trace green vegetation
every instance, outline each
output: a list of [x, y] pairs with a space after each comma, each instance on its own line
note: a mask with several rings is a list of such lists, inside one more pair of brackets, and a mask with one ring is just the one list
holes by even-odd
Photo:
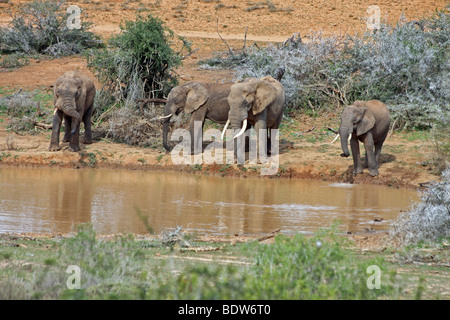
[[394, 224], [390, 233], [393, 242], [397, 242], [402, 245], [406, 245], [417, 244], [422, 242], [427, 243], [441, 243], [450, 241], [450, 167], [442, 172], [442, 182], [433, 183], [422, 195], [422, 202], [418, 204], [410, 210], [400, 215], [398, 219]]
[[156, 17], [149, 15], [145, 17], [138, 15], [135, 21], [126, 21], [121, 26], [121, 33], [111, 38], [109, 42], [109, 49], [91, 51], [87, 56], [89, 68], [94, 71], [109, 93], [114, 93], [118, 98], [134, 105], [136, 99], [151, 98], [162, 98], [167, 95], [171, 88], [177, 84], [177, 79], [173, 72], [181, 63], [182, 56], [181, 52], [175, 52], [172, 47], [176, 39], [181, 40], [184, 48], [190, 49], [189, 43], [183, 38], [174, 36], [173, 32], [165, 26], [163, 22]]
[[80, 28], [75, 28], [71, 29], [67, 26], [67, 22], [70, 15], [67, 11], [67, 5], [66, 0], [34, 0], [34, 1], [23, 4], [13, 16], [9, 27], [0, 28], [0, 53], [5, 54], [43, 54], [56, 57], [77, 54], [88, 48], [99, 47], [102, 43], [99, 37], [88, 31], [92, 24], [88, 22], [83, 14], [80, 24]]
[[[153, 104], [147, 104], [145, 108], [136, 100], [151, 98], [164, 98], [177, 83], [177, 77], [174, 71], [181, 63], [184, 49], [190, 50], [190, 44], [183, 37], [176, 37], [170, 29], [166, 27], [162, 21], [151, 15], [143, 17], [138, 14], [135, 21], [125, 21], [121, 26], [122, 32], [110, 39], [108, 49], [92, 50], [86, 55], [88, 66], [97, 76], [103, 87], [97, 94], [93, 120], [96, 124], [104, 123], [107, 136], [115, 141], [143, 147], [151, 147], [156, 145], [155, 141], [162, 129], [159, 121], [148, 121], [160, 115], [160, 110]], [[172, 48], [178, 45], [181, 41], [181, 49], [177, 52]]]
[[[109, 239], [98, 237], [90, 225], [83, 225], [73, 237], [44, 239], [5, 235], [0, 235], [0, 271], [1, 299], [380, 299], [429, 298], [436, 297], [436, 292], [427, 291], [427, 284], [409, 279], [407, 284], [395, 271], [396, 266], [382, 258], [358, 255], [342, 236], [334, 235], [335, 229], [322, 230], [310, 237], [299, 234], [295, 236], [277, 236], [273, 245], [254, 242], [233, 245], [229, 244], [207, 244], [186, 238], [179, 229], [157, 238], [135, 238], [131, 236], [119, 236]], [[80, 288], [74, 289], [67, 286], [71, 272], [69, 266], [79, 266]], [[369, 289], [367, 284], [375, 284], [372, 271], [367, 268], [374, 265], [381, 269], [380, 289]]]
[[438, 124], [448, 125], [450, 92], [449, 65], [450, 16], [448, 8], [420, 21], [407, 22], [402, 18], [395, 27], [384, 23], [376, 32], [368, 31], [361, 34], [324, 36], [320, 33], [314, 33], [304, 36], [309, 41], [304, 41], [300, 35], [293, 36], [282, 44], [263, 47], [252, 46], [239, 53], [224, 55], [202, 62], [204, 68], [226, 68], [235, 70], [238, 78], [259, 77], [270, 75], [275, 77], [279, 69], [285, 70], [282, 82], [286, 90], [287, 112], [311, 110], [315, 114], [320, 111], [335, 110], [356, 100], [378, 99], [388, 104], [396, 128], [404, 129], [421, 128], [431, 128]]
[[51, 123], [52, 112], [49, 106], [53, 100], [53, 96], [52, 93], [40, 90], [28, 91], [21, 91], [1, 97], [0, 98], [0, 115], [4, 115], [8, 117], [7, 129], [13, 132], [20, 133], [35, 134], [38, 132], [35, 127], [38, 122], [40, 123], [49, 124]]

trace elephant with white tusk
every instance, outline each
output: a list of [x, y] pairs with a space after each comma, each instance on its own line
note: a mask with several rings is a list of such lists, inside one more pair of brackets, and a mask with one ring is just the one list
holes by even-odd
[[369, 174], [372, 176], [378, 176], [379, 158], [383, 144], [388, 134], [390, 123], [390, 114], [385, 104], [377, 100], [372, 100], [368, 101], [356, 101], [351, 105], [344, 108], [341, 117], [341, 124], [339, 130], [339, 134], [341, 138], [341, 145], [343, 152], [340, 156], [345, 157], [350, 156], [347, 138], [351, 135], [350, 143], [354, 165], [354, 174], [359, 174], [363, 172], [363, 167], [360, 156], [359, 141], [363, 142], [365, 147], [366, 153], [364, 168], [369, 168]]
[[252, 78], [244, 82], [235, 84], [231, 87], [228, 101], [230, 108], [228, 115], [228, 121], [222, 133], [222, 137], [230, 124], [232, 129], [241, 129], [239, 133], [234, 136], [235, 139], [244, 134], [248, 126], [252, 124], [259, 138], [259, 130], [267, 129], [267, 145], [263, 144], [261, 146], [264, 150], [260, 150], [260, 154], [267, 155], [270, 150], [271, 143], [270, 140], [270, 130], [279, 128], [283, 115], [285, 99], [285, 90], [281, 83], [270, 76], [260, 78]]
[[[230, 92], [230, 88], [234, 83], [216, 84], [194, 82], [190, 82], [173, 88], [168, 96], [163, 117], [159, 117], [163, 120], [163, 146], [167, 151], [171, 151], [172, 147], [168, 143], [169, 124], [173, 121], [174, 116], [178, 116], [181, 111], [191, 115], [189, 127], [190, 129], [192, 151], [194, 151], [195, 137], [202, 137], [203, 124], [206, 118], [216, 123], [225, 124], [228, 118], [229, 106], [227, 98]], [[202, 123], [199, 132], [194, 132], [195, 127], [193, 123], [197, 121]], [[203, 140], [199, 139], [197, 142]]]
[[80, 123], [83, 122], [85, 131], [83, 144], [92, 144], [91, 117], [94, 106], [94, 100], [96, 92], [95, 85], [91, 79], [78, 71], [68, 71], [58, 78], [54, 86], [54, 102], [55, 110], [53, 118], [51, 141], [49, 148], [50, 151], [57, 151], [61, 149], [59, 143], [59, 137], [62, 120], [64, 117], [65, 132], [63, 142], [70, 142], [69, 146], [69, 150], [75, 152], [80, 151], [79, 140], [79, 135]]

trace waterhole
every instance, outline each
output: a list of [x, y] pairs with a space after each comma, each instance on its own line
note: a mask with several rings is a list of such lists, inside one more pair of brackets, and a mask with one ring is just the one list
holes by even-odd
[[0, 233], [67, 233], [76, 230], [76, 226], [85, 223], [91, 223], [98, 234], [135, 233], [147, 233], [146, 228], [140, 216], [145, 216], [154, 231], [159, 232], [179, 227], [186, 231], [208, 234], [261, 234], [280, 229], [283, 234], [311, 233], [322, 227], [328, 227], [338, 218], [340, 222], [340, 231], [354, 233], [372, 231], [377, 232], [387, 230], [402, 210], [408, 210], [419, 197], [416, 191], [371, 185], [354, 185], [304, 180], [218, 177], [166, 172], [151, 172], [124, 170], [90, 169], [62, 169], [0, 168]]

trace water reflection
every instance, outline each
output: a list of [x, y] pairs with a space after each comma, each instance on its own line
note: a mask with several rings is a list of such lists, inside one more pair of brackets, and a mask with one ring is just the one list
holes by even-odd
[[318, 228], [329, 226], [333, 219], [341, 219], [343, 231], [359, 232], [372, 227], [374, 218], [383, 219], [383, 223], [377, 223], [375, 230], [386, 230], [402, 209], [407, 209], [418, 197], [416, 192], [368, 185], [332, 184], [303, 180], [224, 178], [162, 172], [149, 172], [122, 170], [20, 169], [3, 167], [0, 171], [0, 232], [59, 232], [63, 233], [73, 231], [75, 225], [91, 221], [99, 234], [122, 233], [146, 233], [145, 227], [137, 214], [137, 209], [148, 217], [149, 223], [157, 232], [178, 226], [202, 233], [267, 233], [279, 228], [285, 233], [312, 232]]

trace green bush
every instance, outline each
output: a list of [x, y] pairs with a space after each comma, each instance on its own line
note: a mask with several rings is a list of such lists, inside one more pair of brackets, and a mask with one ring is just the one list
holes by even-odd
[[[162, 21], [151, 15], [144, 17], [138, 15], [135, 21], [127, 21], [121, 25], [122, 32], [111, 38], [108, 49], [92, 50], [87, 55], [88, 66], [98, 77], [104, 87], [97, 93], [96, 106], [93, 116], [95, 122], [105, 121], [106, 135], [115, 141], [143, 147], [149, 147], [160, 145], [161, 122], [148, 120], [161, 115], [160, 109], [149, 103], [145, 109], [139, 108], [140, 104], [135, 100], [150, 98], [164, 98], [178, 82], [176, 73], [174, 71], [182, 63], [182, 52], [186, 47], [190, 51], [190, 44], [183, 38], [175, 36], [172, 31], [165, 26]], [[172, 47], [181, 46], [181, 48], [177, 53]]]
[[[225, 247], [215, 262], [204, 262], [201, 253], [199, 259], [177, 259], [192, 255], [188, 253], [174, 252], [173, 244], [165, 245], [160, 239], [137, 240], [131, 236], [103, 239], [98, 237], [91, 225], [83, 225], [73, 237], [50, 240], [50, 250], [43, 250], [39, 240], [32, 242], [35, 256], [29, 257], [30, 249], [8, 249], [5, 245], [0, 254], [0, 258], [6, 259], [5, 268], [1, 270], [0, 286], [5, 289], [0, 291], [0, 296], [4, 299], [16, 298], [21, 299], [180, 299], [198, 300], [225, 299], [277, 300], [286, 299], [398, 299], [402, 293], [403, 281], [386, 268], [384, 259], [356, 258], [342, 236], [334, 235], [335, 229], [320, 231], [312, 236], [297, 235], [292, 237], [278, 235], [272, 244], [253, 243]], [[68, 274], [66, 270], [71, 265], [79, 266], [80, 270], [80, 289], [74, 290], [67, 287]], [[367, 266], [377, 265], [381, 269], [380, 289], [371, 289], [367, 286], [373, 273], [367, 271]], [[227, 264], [219, 258], [233, 250], [237, 256], [249, 264]], [[12, 265], [18, 259], [32, 260], [32, 265], [41, 266], [31, 269]]]
[[[97, 74], [99, 79], [104, 85], [106, 90], [114, 95], [119, 100], [125, 99], [127, 104], [135, 104], [135, 100], [152, 97], [161, 98], [165, 96], [177, 82], [176, 76], [173, 71], [181, 64], [182, 57], [180, 52], [176, 53], [172, 47], [175, 37], [172, 31], [164, 26], [163, 22], [150, 14], [145, 18], [138, 15], [135, 21], [127, 21], [121, 25], [122, 32], [118, 35], [112, 37], [109, 43], [110, 48], [96, 51], [91, 51], [87, 57], [88, 61], [88, 67]], [[190, 49], [188, 43], [184, 40], [183, 44]]]
[[[312, 237], [307, 237], [301, 234], [291, 237], [278, 236], [273, 245], [258, 245], [256, 263], [247, 279], [246, 298], [259, 299], [375, 299], [385, 296], [396, 298], [397, 290], [386, 275], [387, 271], [384, 266], [384, 262], [380, 260], [374, 261], [358, 261], [347, 248], [342, 237], [333, 235], [330, 230], [319, 232]], [[367, 287], [367, 280], [369, 276], [366, 272], [369, 265], [377, 265], [382, 270], [383, 278], [381, 282], [381, 289], [372, 290]]]
[[101, 47], [101, 41], [99, 37], [88, 31], [92, 24], [86, 21], [85, 16], [81, 21], [81, 29], [70, 29], [66, 26], [69, 15], [66, 10], [66, 0], [34, 0], [34, 1], [23, 4], [13, 16], [9, 27], [5, 28], [0, 28], [0, 52], [7, 54], [11, 53], [40, 54], [47, 54], [53, 56], [63, 56], [81, 53], [85, 48]]
[[42, 94], [37, 91], [29, 92], [24, 92], [20, 91], [14, 94], [0, 97], [0, 114], [3, 113], [8, 117], [7, 129], [17, 133], [21, 133], [25, 132], [29, 134], [37, 134], [35, 127], [36, 122], [51, 123], [52, 114], [50, 110], [42, 105], [47, 102], [45, 100], [51, 98], [51, 94]]

